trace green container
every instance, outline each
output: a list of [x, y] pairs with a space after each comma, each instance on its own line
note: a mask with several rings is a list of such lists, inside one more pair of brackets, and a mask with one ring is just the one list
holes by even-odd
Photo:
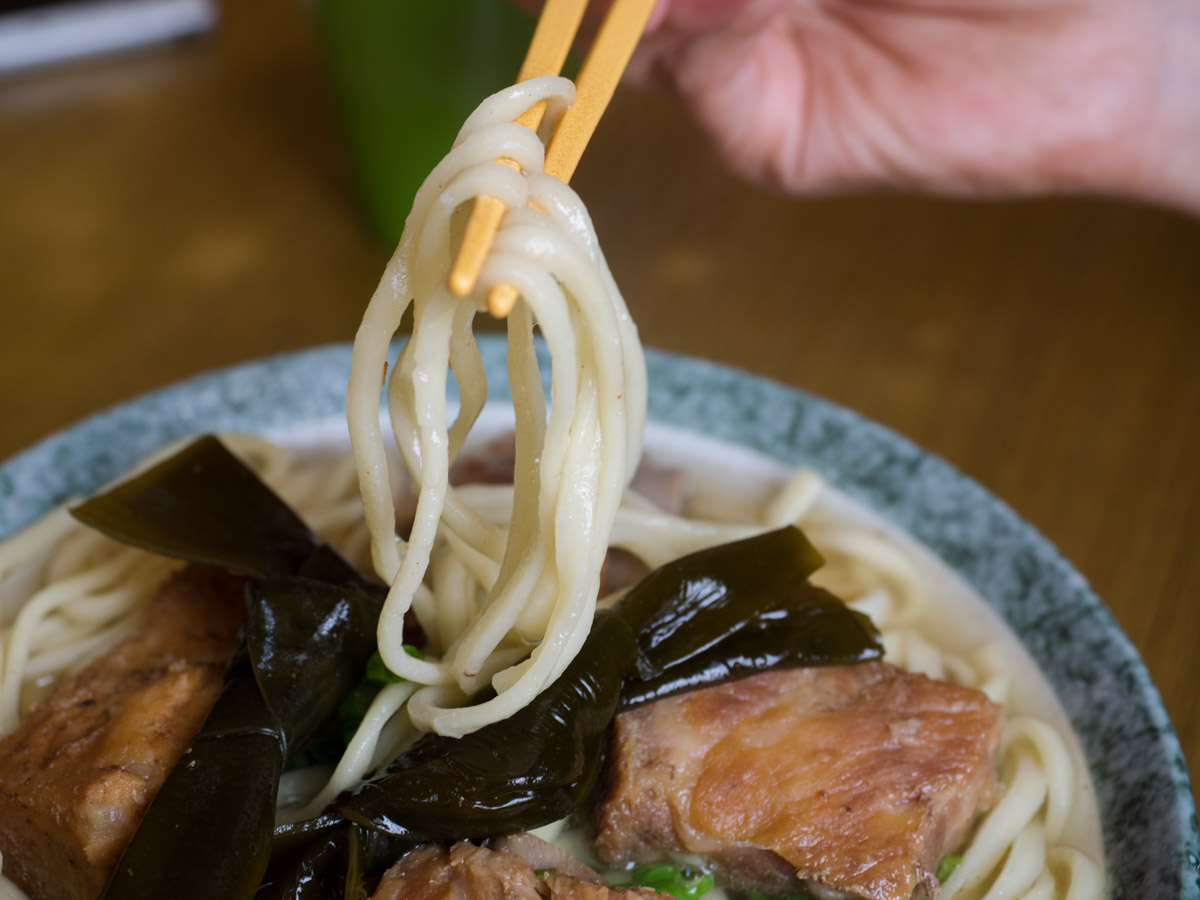
[[315, 11], [333, 93], [361, 205], [372, 230], [391, 245], [397, 242], [417, 188], [434, 165], [444, 156], [467, 115], [489, 94], [514, 82], [533, 31], [534, 20], [504, 0], [318, 0]]

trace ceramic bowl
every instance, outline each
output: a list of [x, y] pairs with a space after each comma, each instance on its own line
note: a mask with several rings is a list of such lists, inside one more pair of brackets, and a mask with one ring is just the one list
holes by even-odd
[[[790, 465], [809, 464], [849, 496], [863, 502], [918, 539], [982, 594], [1009, 624], [1044, 671], [1080, 737], [1097, 789], [1112, 897], [1142, 900], [1200, 900], [1200, 860], [1194, 804], [1179, 744], [1146, 669], [1112, 617], [1081, 577], [1044, 538], [1000, 501], [935, 456], [857, 414], [797, 390], [705, 361], [653, 352], [648, 356], [651, 420], [734, 444]], [[187, 434], [236, 430], [301, 441], [332, 435], [341, 425], [350, 348], [334, 346], [265, 360], [183, 382], [102, 412], [46, 439], [0, 466], [0, 537], [13, 532], [68, 496], [88, 494], [161, 444]], [[496, 400], [507, 400], [502, 341], [481, 340]]]

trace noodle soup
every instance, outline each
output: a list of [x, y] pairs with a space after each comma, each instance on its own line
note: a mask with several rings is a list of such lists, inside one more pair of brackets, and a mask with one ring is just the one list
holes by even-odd
[[[647, 455], [658, 466], [687, 473], [686, 517], [692, 521], [713, 523], [698, 541], [710, 543], [789, 522], [799, 524], [828, 561], [815, 578], [873, 619], [883, 632], [888, 661], [906, 669], [981, 690], [1006, 708], [1008, 720], [999, 756], [1006, 793], [976, 828], [958, 869], [948, 877], [942, 897], [984, 897], [997, 883], [1016, 884], [1021, 896], [1101, 896], [1103, 855], [1096, 799], [1082, 750], [1059, 703], [1034, 661], [999, 617], [963, 580], [898, 528], [830, 486], [811, 470], [797, 471], [747, 449], [676, 428], [652, 425], [647, 432]], [[293, 450], [279, 449], [256, 439], [233, 436], [227, 440], [324, 537], [361, 564], [370, 561], [356, 485], [337, 426], [321, 423], [278, 436]], [[123, 549], [133, 556], [127, 567], [147, 566], [150, 576], [132, 584], [127, 612], [112, 613], [118, 625], [95, 628], [95, 636], [81, 636], [64, 671], [71, 671], [128, 631], [127, 621], [141, 607], [136, 588], [147, 594], [163, 576], [160, 560]], [[301, 771], [288, 776], [280, 797], [294, 801], [290, 817], [313, 815], [343, 784], [319, 792], [324, 780]], [[107, 540], [85, 533], [54, 538], [58, 548], [31, 556], [49, 571], [68, 569], [90, 554], [80, 542]], [[489, 441], [512, 428], [511, 410], [488, 408], [463, 453], [466, 458], [485, 452]], [[589, 850], [580, 831], [550, 828], [546, 834], [587, 859]], [[371, 765], [381, 765], [407, 738], [395, 729], [380, 744]], [[35, 672], [50, 672], [54, 660], [64, 656], [61, 642], [33, 660]], [[20, 708], [37, 699], [47, 678], [26, 679]], [[9, 635], [9, 665], [23, 650]], [[619, 517], [613, 540], [620, 542], [629, 525]], [[501, 503], [495, 517], [508, 515]], [[68, 521], [62, 528], [83, 531]]]

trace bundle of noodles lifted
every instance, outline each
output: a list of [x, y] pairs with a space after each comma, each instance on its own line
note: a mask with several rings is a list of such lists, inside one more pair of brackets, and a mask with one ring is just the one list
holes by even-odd
[[[343, 469], [241, 438], [202, 438], [73, 510], [97, 535], [57, 514], [0, 551], [0, 572], [25, 585], [19, 612], [4, 628], [0, 761], [0, 898], [320, 898], [844, 896], [884, 900], [936, 895], [955, 855], [987, 831], [991, 849], [967, 852], [948, 889], [970, 897], [1003, 876], [1022, 834], [1043, 827], [1038, 803], [1010, 834], [972, 823], [1002, 796], [995, 767], [1004, 717], [983, 692], [909, 673], [887, 663], [872, 621], [809, 580], [823, 559], [794, 524], [811, 502], [815, 481], [803, 472], [756, 524], [724, 524], [685, 516], [678, 473], [638, 464], [646, 409], [646, 368], [634, 327], [603, 259], [584, 207], [567, 186], [542, 173], [543, 142], [512, 119], [546, 100], [548, 128], [574, 95], [569, 81], [541, 77], [492, 96], [468, 119], [451, 152], [426, 181], [356, 339], [346, 407], [374, 573], [356, 569], [352, 526], [318, 539], [304, 520], [349, 519]], [[489, 287], [503, 281], [523, 297], [508, 319], [507, 367], [515, 417], [515, 436], [458, 459], [488, 391], [471, 324]], [[509, 209], [472, 299], [454, 299], [445, 288], [456, 222], [476, 195], [500, 197]], [[415, 499], [384, 446], [378, 402], [390, 341], [411, 301], [414, 327], [386, 386], [391, 426]], [[1068, 877], [1051, 873], [1048, 897], [1082, 885], [1091, 870], [1071, 856]], [[42, 639], [60, 619], [77, 625], [76, 653]], [[548, 406], [533, 333], [536, 324], [550, 358]], [[458, 417], [447, 421], [448, 373], [458, 385]], [[296, 495], [295, 512], [264, 481]], [[168, 575], [162, 556], [188, 563]]]

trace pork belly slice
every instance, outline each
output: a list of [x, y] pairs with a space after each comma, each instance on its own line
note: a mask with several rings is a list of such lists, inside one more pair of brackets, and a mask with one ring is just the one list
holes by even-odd
[[422, 845], [406, 855], [384, 875], [371, 900], [670, 900], [669, 896], [645, 887], [610, 887], [590, 868], [536, 837], [524, 834], [494, 842], [491, 848], [462, 842], [447, 846], [432, 844]]
[[872, 900], [910, 900], [919, 884], [933, 897], [939, 888], [934, 873], [939, 860], [959, 843], [977, 813], [993, 800], [999, 789], [993, 761], [1002, 725], [1002, 710], [980, 692], [910, 674], [882, 662], [862, 665], [769, 672], [650, 704], [615, 718], [596, 841], [599, 856], [612, 865], [652, 861], [671, 851], [701, 854], [723, 866], [734, 884], [776, 890], [806, 886]]
[[0, 845], [6, 874], [36, 900], [83, 900], [97, 897], [155, 793], [201, 725], [221, 688], [227, 664], [239, 644], [239, 629], [245, 617], [241, 581], [214, 570], [191, 566], [168, 578], [147, 607], [141, 630], [75, 675], [61, 680], [49, 696], [31, 710], [17, 730], [0, 742]]

